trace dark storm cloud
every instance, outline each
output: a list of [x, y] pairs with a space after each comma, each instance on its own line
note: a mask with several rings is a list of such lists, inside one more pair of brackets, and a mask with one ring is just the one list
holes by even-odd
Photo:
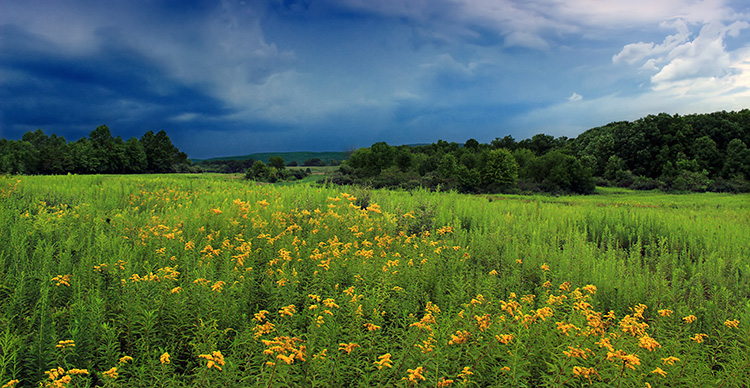
[[179, 148], [196, 158], [277, 150], [339, 150], [386, 140], [390, 144], [431, 142], [437, 139], [462, 141], [469, 137], [487, 141], [509, 133], [519, 140], [540, 132], [570, 136], [606, 122], [635, 119], [654, 112], [691, 113], [746, 107], [750, 102], [750, 44], [750, 7], [741, 0], [612, 0], [582, 1], [518, 0], [268, 0], [179, 1], [3, 0], [0, 12], [0, 137], [18, 139], [26, 130], [40, 129], [73, 140], [85, 136], [99, 124], [107, 124], [116, 136], [139, 136], [149, 130], [165, 129]]
[[217, 118], [231, 113], [222, 102], [195, 88], [170, 79], [163, 68], [128, 45], [116, 30], [104, 27], [97, 31], [98, 43], [93, 51], [80, 54], [65, 53], [53, 44], [13, 24], [0, 27], [4, 48], [0, 54], [0, 66], [7, 75], [2, 92], [4, 113], [0, 127], [9, 133], [1, 135], [16, 137], [20, 133], [42, 126], [49, 131], [67, 126], [82, 131], [81, 137], [91, 130], [94, 123], [113, 125], [121, 123], [116, 131], [126, 136], [139, 136], [148, 130], [156, 130], [168, 118], [178, 116], [186, 111], [208, 118]]

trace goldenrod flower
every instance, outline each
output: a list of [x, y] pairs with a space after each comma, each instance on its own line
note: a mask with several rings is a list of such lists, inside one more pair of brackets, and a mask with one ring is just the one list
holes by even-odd
[[125, 364], [130, 361], [133, 361], [133, 358], [129, 356], [124, 356], [119, 359], [119, 364]]
[[651, 351], [655, 350], [655, 348], [659, 347], [660, 349], [661, 345], [659, 343], [647, 334], [645, 334], [639, 338], [639, 345], [640, 347], [648, 350]]
[[89, 373], [87, 369], [75, 369], [75, 368], [67, 371], [68, 374], [71, 375], [81, 375], [85, 374], [88, 375]]
[[666, 358], [661, 358], [661, 361], [662, 359], [664, 365], [674, 365], [675, 362], [680, 361], [680, 359], [676, 357], [670, 356]]
[[292, 304], [281, 308], [278, 312], [281, 315], [293, 316], [296, 311], [296, 309], [295, 305]]
[[365, 323], [364, 325], [368, 330], [369, 331], [375, 331], [381, 328], [380, 326], [375, 325], [371, 323]]
[[550, 268], [546, 263], [544, 264], [540, 267], [541, 270], [546, 271], [550, 271]]
[[2, 388], [13, 388], [18, 382], [19, 384], [19, 380], [15, 379], [8, 381], [7, 383], [2, 386]]
[[512, 334], [499, 334], [501, 335], [496, 335], [495, 337], [499, 342], [503, 344], [507, 344], [511, 342], [514, 337]]
[[180, 287], [176, 287], [170, 290], [171, 295], [172, 294], [178, 294], [184, 290]]
[[354, 348], [359, 347], [359, 345], [355, 343], [347, 343], [349, 344], [344, 343], [340, 343], [339, 346], [339, 350], [342, 350], [349, 354], [353, 351]]
[[467, 377], [474, 374], [475, 373], [471, 372], [470, 367], [467, 366], [462, 369], [462, 370], [458, 375], [457, 377], [465, 380], [469, 378]]
[[211, 290], [219, 293], [222, 291], [223, 287], [226, 283], [223, 281], [217, 281], [211, 286]]
[[64, 275], [57, 275], [50, 280], [56, 282], [55, 286], [70, 286], [70, 279], [71, 275], [68, 274]]
[[628, 354], [622, 350], [618, 350], [615, 352], [607, 352], [607, 359], [611, 361], [616, 360], [620, 360], [624, 362], [625, 366], [631, 369], [635, 370], [635, 366], [640, 364], [640, 360], [636, 354]]
[[407, 378], [410, 382], [414, 382], [418, 383], [420, 379], [421, 380], [426, 380], [426, 378], [422, 375], [424, 372], [424, 367], [419, 366], [415, 369], [408, 369], [409, 376], [402, 379], [403, 380], [407, 380]]
[[587, 291], [588, 293], [592, 295], [596, 293], [597, 289], [597, 287], [593, 285], [587, 285], [583, 287], [583, 290]]
[[569, 351], [563, 351], [563, 354], [570, 358], [579, 358], [587, 359], [587, 354], [585, 350], [584, 349], [576, 348], [569, 346], [568, 347]]
[[164, 352], [160, 357], [160, 363], [163, 364], [170, 364], [170, 356], [168, 352]]
[[666, 309], [660, 309], [662, 310], [658, 310], [659, 315], [663, 317], [669, 317], [673, 312], [672, 310]]
[[471, 333], [467, 331], [463, 330], [459, 330], [461, 331], [456, 331], [456, 333], [455, 334], [451, 334], [451, 339], [448, 343], [449, 345], [466, 343], [469, 338], [471, 337]]
[[215, 368], [222, 372], [221, 366], [225, 365], [224, 358], [220, 351], [213, 351], [212, 354], [203, 354], [199, 355], [199, 358], [207, 359], [207, 366], [206, 364], [207, 369]]
[[738, 318], [733, 320], [725, 320], [724, 325], [729, 328], [738, 328], [739, 322]]
[[116, 379], [118, 377], [117, 368], [115, 367], [111, 367], [113, 368], [101, 373], [105, 376], [112, 379]]
[[222, 210], [221, 212], [220, 208], [215, 208], [210, 210], [215, 214], [222, 214]]
[[254, 314], [254, 319], [259, 322], [261, 322], [264, 320], [265, 320], [267, 314], [269, 314], [270, 313], [266, 310], [262, 310]]
[[667, 373], [663, 370], [660, 368], [658, 367], [651, 372], [653, 374], [658, 374], [662, 376], [662, 377], [666, 376]]
[[688, 315], [688, 316], [681, 318], [687, 323], [693, 323], [697, 318], [696, 316], [692, 315]]
[[454, 382], [454, 381], [450, 379], [446, 379], [444, 376], [441, 381], [438, 382], [436, 386], [439, 388], [443, 388], [448, 386]]
[[62, 340], [61, 342], [60, 340], [56, 346], [56, 348], [64, 349], [70, 347], [75, 347], [75, 344], [73, 340]]
[[697, 343], [702, 343], [707, 336], [709, 335], [700, 333], [691, 338], [691, 340]]
[[591, 375], [595, 375], [599, 376], [595, 369], [593, 367], [589, 368], [576, 366], [573, 368], [573, 372], [574, 376], [578, 377], [582, 377], [591, 380]]
[[392, 367], [391, 354], [387, 353], [383, 355], [378, 357], [379, 361], [375, 361], [374, 363], [380, 371], [383, 367], [391, 368]]

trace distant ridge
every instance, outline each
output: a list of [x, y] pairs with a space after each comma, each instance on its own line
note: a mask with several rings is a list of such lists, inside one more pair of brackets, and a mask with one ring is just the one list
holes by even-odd
[[234, 160], [246, 160], [251, 158], [257, 161], [259, 160], [268, 163], [271, 156], [281, 156], [287, 164], [296, 161], [300, 166], [307, 160], [317, 158], [327, 163], [328, 163], [332, 160], [342, 161], [348, 158], [347, 152], [337, 152], [333, 151], [325, 152], [312, 152], [302, 151], [300, 152], [274, 152], [256, 153], [245, 155], [235, 156], [219, 157], [207, 159], [191, 159], [192, 162], [209, 161]]

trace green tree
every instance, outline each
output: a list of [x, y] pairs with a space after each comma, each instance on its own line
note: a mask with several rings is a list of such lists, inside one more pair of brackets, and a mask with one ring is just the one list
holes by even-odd
[[485, 186], [490, 187], [498, 186], [507, 188], [513, 186], [517, 183], [519, 166], [512, 154], [508, 149], [496, 149], [488, 152], [481, 173], [482, 182]]
[[147, 172], [154, 173], [162, 173], [175, 172], [175, 165], [187, 164], [187, 155], [181, 152], [174, 146], [164, 130], [162, 130], [155, 134], [151, 131], [146, 132], [140, 139], [146, 153], [147, 161]]
[[459, 186], [459, 187], [462, 192], [469, 193], [478, 191], [481, 185], [481, 177], [479, 171], [475, 170], [469, 170], [464, 164], [459, 164], [456, 170], [456, 176]]
[[125, 144], [124, 148], [125, 160], [125, 165], [122, 172], [136, 174], [143, 173], [148, 169], [148, 161], [145, 150], [142, 143], [136, 137], [131, 137]]
[[263, 161], [257, 160], [259, 161], [255, 161], [251, 168], [246, 171], [246, 179], [250, 179], [262, 181], [266, 180], [269, 174], [269, 168]]
[[284, 160], [283, 157], [279, 156], [272, 156], [270, 157], [269, 158], [269, 166], [276, 168], [277, 170], [281, 170], [285, 169], [286, 165]]
[[750, 177], [750, 151], [745, 143], [739, 139], [734, 139], [727, 145], [726, 157], [724, 165], [721, 173], [723, 177], [728, 178], [736, 176], [742, 177], [744, 175], [746, 179]]
[[505, 148], [510, 151], [514, 151], [517, 145], [515, 139], [511, 135], [507, 135], [501, 139], [497, 138], [491, 141], [491, 147], [495, 149]]
[[456, 173], [458, 162], [456, 157], [452, 153], [448, 153], [443, 155], [438, 165], [437, 170], [440, 175], [443, 179], [449, 179], [453, 177]]

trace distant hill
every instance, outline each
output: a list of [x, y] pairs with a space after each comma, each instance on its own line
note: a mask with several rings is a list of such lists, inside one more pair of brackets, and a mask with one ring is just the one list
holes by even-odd
[[251, 158], [257, 161], [259, 160], [269, 164], [269, 158], [273, 156], [281, 156], [287, 164], [296, 161], [300, 166], [307, 160], [315, 158], [320, 159], [328, 164], [332, 160], [342, 161], [348, 158], [347, 152], [336, 152], [332, 151], [328, 152], [302, 152], [278, 152], [256, 153], [247, 155], [235, 156], [221, 157], [206, 159], [193, 159], [192, 162], [211, 161], [234, 160], [246, 160]]

